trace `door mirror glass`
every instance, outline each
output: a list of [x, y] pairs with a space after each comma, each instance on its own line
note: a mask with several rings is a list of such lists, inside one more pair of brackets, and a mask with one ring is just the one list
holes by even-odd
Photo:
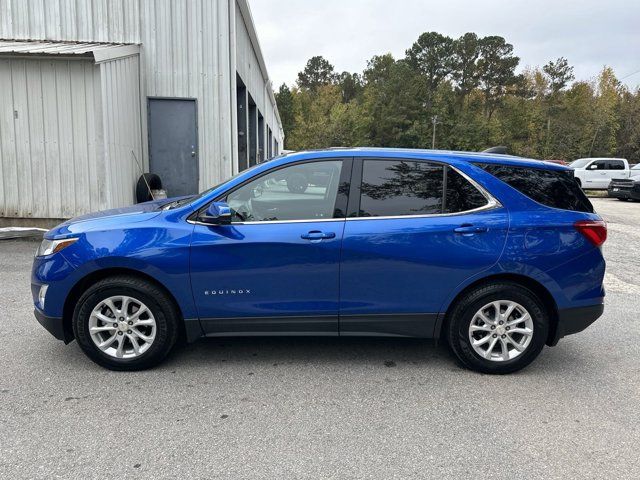
[[227, 203], [223, 202], [212, 202], [206, 210], [205, 214], [200, 216], [199, 219], [202, 223], [213, 225], [229, 225], [231, 222], [231, 209]]

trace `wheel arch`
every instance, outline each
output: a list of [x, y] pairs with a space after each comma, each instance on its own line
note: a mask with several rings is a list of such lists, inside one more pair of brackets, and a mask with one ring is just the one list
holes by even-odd
[[546, 344], [550, 346], [555, 345], [556, 334], [558, 323], [558, 306], [553, 296], [546, 287], [536, 280], [525, 275], [509, 273], [500, 273], [481, 278], [468, 285], [459, 292], [449, 304], [436, 325], [435, 338], [441, 340], [444, 332], [449, 321], [449, 313], [460, 299], [468, 292], [480, 286], [501, 281], [507, 281], [518, 285], [528, 289], [534, 293], [540, 300], [543, 304], [549, 316], [550, 322], [548, 335]]
[[122, 267], [113, 267], [111, 268], [99, 269], [88, 274], [76, 282], [69, 292], [65, 300], [63, 308], [63, 327], [65, 332], [70, 338], [74, 338], [72, 326], [73, 316], [74, 310], [78, 300], [89, 286], [101, 280], [111, 277], [125, 275], [137, 278], [152, 283], [162, 290], [172, 302], [179, 316], [178, 320], [179, 328], [179, 339], [183, 339], [188, 338], [187, 335], [183, 312], [175, 296], [162, 282], [155, 278], [138, 270]]

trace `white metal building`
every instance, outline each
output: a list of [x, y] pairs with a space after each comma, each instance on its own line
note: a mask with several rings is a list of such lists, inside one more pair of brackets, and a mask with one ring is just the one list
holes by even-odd
[[158, 173], [169, 195], [196, 193], [257, 162], [277, 154], [282, 144], [283, 132], [272, 89], [257, 38], [247, 0], [0, 0], [0, 223], [15, 219], [57, 219], [134, 203], [134, 190], [141, 173], [134, 156], [145, 172]]

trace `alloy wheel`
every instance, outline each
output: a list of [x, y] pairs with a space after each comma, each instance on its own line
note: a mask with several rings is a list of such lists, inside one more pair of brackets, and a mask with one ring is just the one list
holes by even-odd
[[474, 351], [484, 359], [497, 362], [501, 362], [511, 360], [523, 354], [531, 343], [534, 328], [533, 321], [528, 311], [521, 305], [515, 302], [507, 300], [499, 300], [487, 304], [476, 312], [469, 325], [469, 339]]
[[102, 352], [114, 358], [125, 359], [135, 358], [145, 353], [152, 345], [156, 335], [157, 328], [155, 319], [150, 309], [138, 299], [128, 296], [113, 296], [100, 301], [91, 313], [89, 321], [89, 332], [93, 342]]

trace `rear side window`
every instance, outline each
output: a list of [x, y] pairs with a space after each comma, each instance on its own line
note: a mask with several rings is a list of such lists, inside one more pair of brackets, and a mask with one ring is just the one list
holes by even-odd
[[483, 207], [488, 203], [487, 200], [481, 192], [457, 171], [447, 166], [446, 173], [446, 192], [444, 213], [457, 213], [472, 210]]
[[361, 189], [360, 216], [399, 216], [433, 214], [442, 213], [443, 191], [443, 165], [425, 162], [364, 160]]
[[620, 160], [610, 160], [609, 163], [609, 169], [614, 170], [624, 170], [625, 168], [624, 162]]
[[465, 178], [452, 168], [436, 163], [424, 162], [377, 160], [364, 160], [363, 167], [359, 216], [371, 217], [424, 215], [462, 212], [476, 209], [487, 205], [488, 201], [480, 191]]
[[552, 208], [592, 213], [593, 207], [588, 199], [575, 181], [571, 171], [561, 171], [491, 164], [479, 164], [483, 169], [535, 201]]

